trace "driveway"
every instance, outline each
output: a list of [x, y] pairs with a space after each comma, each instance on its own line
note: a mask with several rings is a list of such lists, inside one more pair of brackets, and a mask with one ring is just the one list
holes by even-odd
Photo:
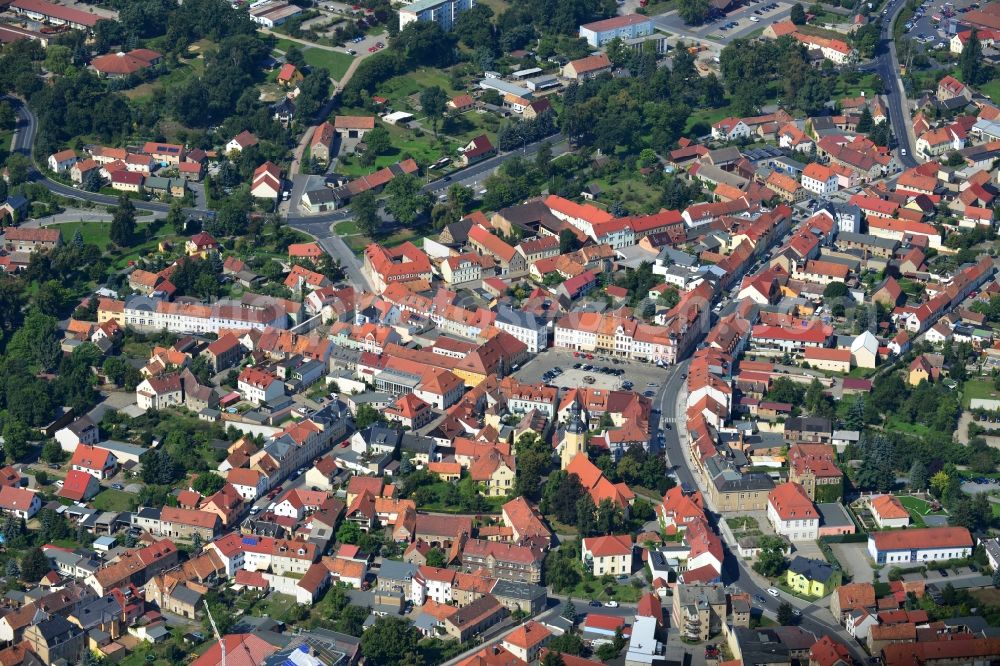
[[874, 582], [874, 572], [870, 564], [865, 543], [833, 543], [831, 548], [842, 568], [850, 577], [853, 583], [867, 583]]

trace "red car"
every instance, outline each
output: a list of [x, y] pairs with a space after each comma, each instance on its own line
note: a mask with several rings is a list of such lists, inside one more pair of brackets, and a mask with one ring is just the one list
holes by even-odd
[[368, 49], [369, 54], [370, 53], [373, 53], [377, 51], [378, 49], [374, 46], [373, 46]]
[[595, 357], [591, 354], [587, 354], [586, 357], [589, 360], [593, 360], [594, 358]]

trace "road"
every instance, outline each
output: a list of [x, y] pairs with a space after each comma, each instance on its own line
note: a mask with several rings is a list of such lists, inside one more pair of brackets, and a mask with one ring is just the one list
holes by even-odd
[[[825, 635], [833, 636], [847, 647], [859, 664], [867, 663], [868, 655], [826, 609], [780, 592], [779, 599], [767, 595], [767, 583], [751, 571], [746, 562], [734, 554], [729, 544], [723, 539], [724, 560], [722, 575], [724, 583], [763, 601], [754, 601], [753, 605], [771, 618], [776, 617], [778, 606], [785, 600], [802, 613], [797, 624], [819, 637]], [[660, 390], [653, 401], [660, 408], [662, 424], [669, 424], [670, 428], [661, 430], [667, 464], [682, 487], [694, 489], [700, 486], [692, 470], [689, 457], [685, 452], [688, 443], [682, 440], [686, 418], [686, 375], [690, 360], [685, 360], [669, 369]], [[706, 512], [709, 522], [717, 533], [720, 516], [710, 510]], [[723, 301], [726, 308], [733, 305], [726, 296]], [[709, 509], [707, 493], [703, 493]]]
[[[899, 75], [899, 67], [892, 38], [892, 26], [896, 18], [906, 4], [906, 0], [892, 0], [887, 4], [888, 20], [882, 23], [882, 41], [878, 48], [879, 52], [874, 64], [874, 69], [880, 76], [886, 88], [886, 96], [889, 109], [890, 122], [897, 138], [899, 153], [899, 159], [904, 168], [912, 168], [919, 164], [915, 157], [915, 140], [904, 88]], [[905, 149], [906, 155], [902, 154]]]

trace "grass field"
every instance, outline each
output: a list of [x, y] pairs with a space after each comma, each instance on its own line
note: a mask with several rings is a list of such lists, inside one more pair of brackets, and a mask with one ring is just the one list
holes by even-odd
[[95, 509], [102, 511], [130, 511], [133, 507], [133, 502], [137, 499], [135, 495], [114, 489], [105, 489], [92, 499], [92, 504]]
[[693, 133], [700, 135], [711, 133], [711, 126], [715, 123], [730, 115], [730, 110], [729, 105], [718, 109], [700, 109], [692, 113], [689, 117], [685, 126], [684, 135], [687, 136]]
[[993, 383], [989, 381], [977, 380], [968, 380], [963, 386], [963, 406], [967, 408], [969, 407], [971, 399], [975, 398], [980, 399], [995, 399], [1000, 395], [1000, 391], [994, 388]]
[[301, 50], [306, 63], [312, 67], [328, 69], [331, 77], [339, 81], [344, 75], [354, 58], [346, 53], [312, 47], [279, 37], [276, 44], [276, 48], [282, 51], [286, 51], [293, 45]]
[[947, 515], [945, 511], [932, 512], [930, 503], [925, 500], [913, 496], [905, 495], [896, 497], [910, 514], [915, 526], [920, 527], [924, 525], [923, 517], [929, 515]]
[[660, 192], [649, 185], [639, 178], [626, 178], [613, 182], [602, 180], [595, 181], [602, 188], [601, 201], [610, 205], [613, 201], [621, 201], [627, 210], [632, 214], [653, 213], [660, 209]]
[[96, 245], [104, 252], [110, 244], [109, 234], [111, 223], [107, 222], [86, 221], [82, 222], [54, 225], [60, 229], [63, 242], [67, 243], [71, 242], [78, 229], [81, 233], [84, 243]]

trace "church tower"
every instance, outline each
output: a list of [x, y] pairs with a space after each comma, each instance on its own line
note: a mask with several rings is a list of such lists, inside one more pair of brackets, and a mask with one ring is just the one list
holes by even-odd
[[561, 469], [565, 470], [577, 454], [586, 451], [586, 439], [587, 429], [581, 417], [579, 405], [575, 400], [571, 407], [560, 444], [561, 452]]

